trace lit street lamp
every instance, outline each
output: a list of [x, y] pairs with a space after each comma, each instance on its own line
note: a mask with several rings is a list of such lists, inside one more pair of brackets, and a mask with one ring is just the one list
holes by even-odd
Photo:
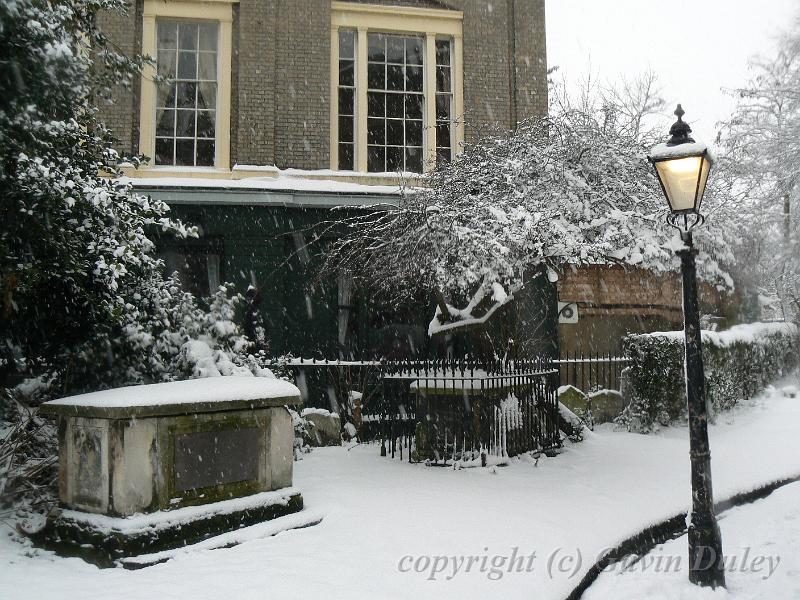
[[692, 228], [705, 222], [699, 211], [713, 158], [709, 154], [707, 146], [696, 142], [689, 136], [691, 129], [682, 119], [684, 112], [679, 104], [674, 114], [679, 117], [670, 130], [671, 139], [652, 148], [649, 159], [653, 164], [670, 208], [668, 223], [679, 230], [685, 248], [678, 251], [682, 265], [686, 387], [689, 418], [692, 497], [692, 511], [688, 530], [689, 548], [689, 578], [691, 582], [703, 586], [725, 586], [721, 537], [714, 510], [707, 421], [695, 257], [697, 253], [693, 245]]

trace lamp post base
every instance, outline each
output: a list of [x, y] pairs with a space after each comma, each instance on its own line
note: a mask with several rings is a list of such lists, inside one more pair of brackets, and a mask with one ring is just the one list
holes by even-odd
[[705, 587], [726, 587], [725, 578], [723, 556], [720, 531], [714, 515], [693, 513], [688, 530], [689, 548], [689, 579], [691, 583]]

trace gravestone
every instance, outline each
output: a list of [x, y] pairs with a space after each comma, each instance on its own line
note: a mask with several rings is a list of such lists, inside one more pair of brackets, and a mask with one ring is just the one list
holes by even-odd
[[294, 431], [287, 405], [301, 405], [300, 392], [294, 385], [277, 379], [246, 377], [220, 377], [105, 390], [43, 403], [40, 412], [57, 416], [59, 423], [59, 486], [60, 508], [50, 515], [44, 536], [53, 544], [89, 548], [111, 559], [188, 544], [233, 529], [302, 509], [302, 496], [292, 485]]
[[332, 413], [324, 409], [309, 408], [302, 411], [301, 417], [310, 423], [308, 434], [313, 446], [336, 446], [341, 445], [341, 421], [338, 413]]
[[623, 396], [619, 391], [606, 389], [591, 393], [588, 397], [591, 406], [592, 414], [595, 423], [599, 424], [611, 422], [622, 413], [625, 407], [625, 402]]

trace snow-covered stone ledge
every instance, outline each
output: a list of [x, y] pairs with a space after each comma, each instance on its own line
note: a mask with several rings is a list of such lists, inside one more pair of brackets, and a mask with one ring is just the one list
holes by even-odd
[[179, 546], [233, 529], [302, 509], [302, 496], [292, 486], [294, 428], [286, 405], [301, 405], [300, 392], [293, 384], [275, 379], [248, 377], [221, 377], [112, 389], [42, 403], [41, 412], [59, 417], [59, 496], [62, 509], [51, 515], [45, 535], [58, 544], [98, 546], [99, 553], [115, 558], [151, 549]]

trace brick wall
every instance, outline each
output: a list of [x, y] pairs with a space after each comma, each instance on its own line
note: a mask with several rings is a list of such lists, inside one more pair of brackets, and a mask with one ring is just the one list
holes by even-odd
[[[682, 311], [682, 291], [679, 273], [669, 273], [657, 275], [649, 271], [632, 267], [612, 266], [589, 266], [577, 268], [567, 267], [558, 282], [558, 295], [560, 301], [584, 304], [589, 308], [601, 309], [633, 307], [635, 313], [640, 314], [642, 308], [651, 308], [655, 314], [661, 314], [665, 311]], [[699, 297], [702, 311], [713, 312], [726, 308], [726, 298], [711, 285], [701, 282], [699, 286]]]
[[[567, 267], [558, 280], [558, 300], [562, 302], [574, 302], [578, 304], [579, 323], [559, 325], [559, 344], [562, 353], [583, 352], [615, 353], [621, 351], [621, 340], [626, 334], [682, 329], [682, 291], [679, 273], [656, 275], [643, 269], [599, 266], [576, 268]], [[729, 318], [735, 306], [735, 297], [721, 293], [709, 284], [701, 282], [699, 288], [701, 312]]]
[[548, 102], [545, 14], [545, 5], [543, 0], [509, 0], [514, 8], [515, 17], [516, 95], [517, 121], [537, 115], [547, 114]]
[[[139, 95], [140, 83], [138, 79], [128, 88], [119, 87], [113, 91], [112, 101], [100, 107], [103, 120], [120, 141], [118, 149], [124, 153], [135, 153], [138, 149]], [[99, 16], [98, 23], [100, 27], [119, 49], [128, 56], [139, 54], [141, 50], [142, 6], [141, 0], [128, 4], [125, 15], [114, 13], [103, 13]]]
[[[232, 74], [231, 163], [315, 169], [329, 167], [330, 23], [330, 0], [241, 0], [234, 8]], [[464, 98], [467, 115], [466, 138], [473, 141], [485, 126], [497, 124], [504, 128], [512, 128], [518, 120], [547, 111], [547, 88], [543, 0], [368, 0], [379, 4], [457, 9], [463, 11], [464, 69]], [[114, 104], [101, 109], [106, 121], [121, 140], [121, 149], [134, 151], [138, 142], [138, 83], [135, 90], [119, 90]], [[102, 15], [102, 27], [125, 52], [135, 53], [140, 49], [142, 0], [125, 17]]]
[[278, 0], [241, 1], [234, 16], [233, 37], [232, 115], [231, 132], [232, 148], [231, 157], [232, 163], [264, 165], [274, 164], [275, 145], [276, 43], [276, 37], [271, 30], [278, 11]]
[[275, 32], [278, 47], [275, 71], [276, 79], [275, 112], [275, 164], [280, 168], [292, 167], [313, 169], [329, 167], [330, 122], [330, 33], [331, 29], [330, 4], [329, 0], [279, 0], [279, 13], [277, 22], [284, 23], [286, 28]]
[[558, 282], [559, 300], [563, 302], [575, 302], [589, 304], [596, 306], [645, 306], [681, 308], [681, 288], [677, 275], [657, 276], [647, 271], [636, 269], [625, 269], [621, 267], [585, 267], [574, 269], [567, 267]]

